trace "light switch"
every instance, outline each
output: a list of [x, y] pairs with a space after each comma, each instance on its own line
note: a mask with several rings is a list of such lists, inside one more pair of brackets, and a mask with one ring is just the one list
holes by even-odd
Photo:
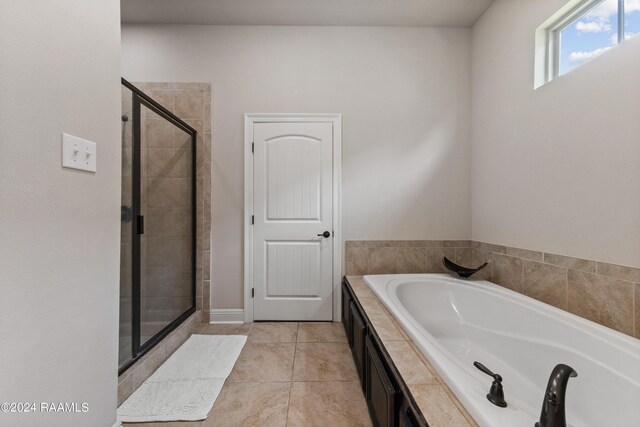
[[92, 172], [96, 172], [96, 143], [67, 134], [63, 133], [62, 136], [62, 167]]

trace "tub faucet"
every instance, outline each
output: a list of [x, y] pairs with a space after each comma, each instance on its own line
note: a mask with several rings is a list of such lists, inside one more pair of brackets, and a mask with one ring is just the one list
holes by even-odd
[[570, 377], [577, 377], [577, 372], [569, 366], [564, 364], [557, 364], [553, 370], [550, 376], [547, 386], [540, 416], [540, 421], [535, 424], [535, 427], [566, 427], [565, 404], [565, 397], [567, 385]]

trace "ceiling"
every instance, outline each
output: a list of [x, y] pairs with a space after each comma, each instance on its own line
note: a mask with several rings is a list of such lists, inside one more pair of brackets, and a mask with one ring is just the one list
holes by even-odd
[[355, 26], [438, 26], [471, 27], [494, 0], [121, 0], [122, 23], [184, 24], [241, 25], [313, 25], [328, 26], [332, 25]]

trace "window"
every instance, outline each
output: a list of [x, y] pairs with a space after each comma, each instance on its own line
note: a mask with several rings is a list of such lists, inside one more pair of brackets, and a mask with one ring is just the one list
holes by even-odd
[[536, 37], [536, 87], [570, 71], [627, 39], [640, 32], [640, 0], [574, 0], [568, 4], [539, 28]]

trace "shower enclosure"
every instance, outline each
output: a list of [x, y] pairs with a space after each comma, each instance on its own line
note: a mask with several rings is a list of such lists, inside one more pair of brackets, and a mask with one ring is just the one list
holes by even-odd
[[122, 172], [121, 227], [120, 310], [119, 373], [123, 372], [195, 311], [196, 191], [196, 130], [126, 80], [122, 78]]

